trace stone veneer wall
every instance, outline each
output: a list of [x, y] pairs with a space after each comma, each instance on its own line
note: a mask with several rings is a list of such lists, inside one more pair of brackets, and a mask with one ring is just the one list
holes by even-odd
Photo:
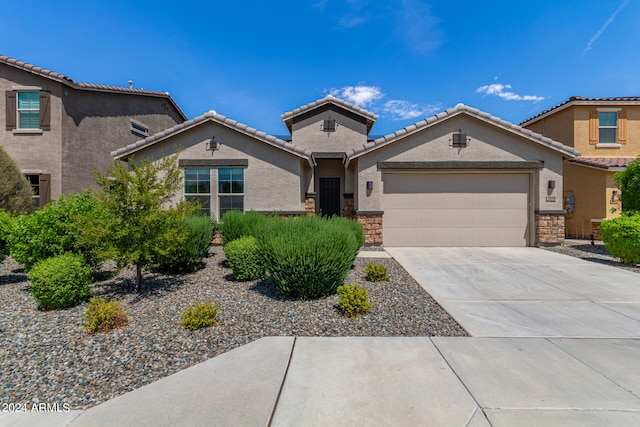
[[357, 214], [357, 218], [358, 222], [362, 224], [365, 230], [365, 244], [372, 245], [382, 245], [382, 214]]
[[307, 193], [305, 196], [305, 210], [307, 214], [312, 215], [316, 213], [316, 208], [315, 201], [316, 197], [315, 193]]
[[565, 238], [565, 213], [536, 213], [535, 216], [536, 238], [536, 245], [558, 245], [563, 243]]
[[344, 207], [343, 216], [347, 218], [355, 218], [354, 207], [354, 201], [353, 194], [349, 194], [345, 193], [343, 196], [344, 203]]

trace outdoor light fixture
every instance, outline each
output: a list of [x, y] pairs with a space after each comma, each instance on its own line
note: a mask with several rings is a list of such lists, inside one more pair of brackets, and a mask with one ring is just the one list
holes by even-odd
[[215, 136], [212, 136], [211, 139], [206, 142], [206, 147], [204, 148], [208, 151], [215, 151], [219, 150], [222, 144], [218, 141], [216, 140]]
[[371, 181], [367, 181], [366, 184], [366, 189], [370, 191], [373, 189], [373, 182]]
[[610, 202], [611, 204], [615, 204], [619, 203], [619, 194], [618, 190], [613, 190]]
[[548, 183], [548, 190], [553, 191], [555, 188], [555, 180], [549, 180]]

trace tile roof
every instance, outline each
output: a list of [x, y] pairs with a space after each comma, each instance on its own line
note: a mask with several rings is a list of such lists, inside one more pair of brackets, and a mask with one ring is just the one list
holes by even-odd
[[597, 168], [599, 169], [608, 170], [614, 168], [625, 168], [630, 163], [637, 159], [632, 157], [598, 158], [589, 158], [582, 157], [578, 158], [569, 160], [570, 163]]
[[106, 92], [123, 93], [138, 95], [155, 96], [169, 99], [183, 119], [188, 119], [168, 92], [163, 92], [141, 89], [112, 86], [90, 83], [76, 82], [69, 77], [65, 75], [49, 70], [6, 56], [0, 54], [0, 62], [13, 67], [24, 70], [61, 83], [73, 88], [83, 90], [89, 90]]
[[364, 145], [355, 149], [347, 153], [347, 163], [352, 159], [391, 143], [406, 136], [410, 135], [444, 120], [463, 113], [470, 115], [479, 119], [520, 135], [528, 139], [553, 149], [560, 152], [565, 156], [573, 158], [582, 154], [573, 148], [527, 129], [472, 107], [459, 103], [454, 107], [392, 133], [368, 142]]
[[326, 97], [314, 101], [288, 112], [282, 113], [281, 118], [285, 123], [291, 133], [293, 118], [306, 112], [330, 103], [336, 105], [363, 117], [367, 120], [367, 132], [369, 132], [377, 119], [378, 115], [339, 98], [337, 98], [331, 95], [327, 95]]
[[541, 112], [534, 116], [523, 121], [518, 125], [527, 125], [545, 116], [573, 105], [617, 105], [640, 104], [640, 97], [617, 97], [591, 98], [579, 96], [572, 96], [567, 100], [555, 106]]
[[188, 130], [205, 122], [210, 121], [217, 123], [254, 138], [260, 141], [312, 162], [311, 156], [312, 154], [311, 150], [306, 149], [296, 146], [290, 142], [263, 132], [213, 111], [210, 111], [205, 114], [179, 124], [122, 148], [111, 152], [111, 156], [115, 159], [124, 159], [137, 152], [178, 133]]

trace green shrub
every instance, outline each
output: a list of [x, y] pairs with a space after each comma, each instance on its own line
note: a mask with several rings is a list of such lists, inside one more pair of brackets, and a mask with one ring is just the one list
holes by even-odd
[[31, 284], [31, 294], [35, 297], [41, 308], [48, 309], [64, 308], [76, 305], [87, 300], [90, 294], [89, 284], [93, 281], [91, 268], [80, 254], [65, 254], [40, 261], [33, 266], [28, 275]]
[[251, 236], [246, 236], [229, 242], [224, 248], [224, 252], [228, 263], [233, 272], [235, 279], [239, 281], [244, 281], [257, 279], [264, 276], [264, 263], [260, 255], [256, 238]]
[[245, 213], [234, 210], [232, 211], [228, 211], [222, 218], [220, 226], [220, 232], [222, 236], [222, 244], [226, 246], [230, 242], [239, 238], [247, 236], [255, 236], [258, 229], [262, 227], [267, 218], [266, 216], [254, 211], [250, 211]]
[[640, 211], [640, 157], [630, 163], [622, 171], [616, 172], [614, 178], [615, 182], [621, 191], [620, 195], [621, 207], [624, 213], [632, 214]]
[[0, 149], [0, 209], [13, 214], [27, 214], [33, 212], [34, 208], [33, 191], [30, 183], [12, 158], [6, 152], [1, 146]]
[[2, 210], [0, 210], [0, 261], [1, 263], [8, 254], [9, 256], [9, 244], [8, 242], [11, 231], [12, 230], [13, 220], [9, 214]]
[[19, 216], [15, 221], [9, 242], [11, 256], [17, 261], [25, 265], [27, 271], [37, 262], [68, 252], [82, 254], [87, 262], [91, 265], [96, 265], [101, 261], [98, 256], [94, 245], [84, 244], [79, 240], [83, 225], [88, 217], [101, 217], [105, 215], [102, 210], [100, 202], [89, 192], [73, 195], [68, 198], [61, 197], [59, 201], [50, 203], [32, 214]]
[[86, 311], [83, 315], [83, 323], [84, 329], [90, 333], [103, 332], [108, 332], [115, 328], [123, 326], [127, 323], [127, 316], [120, 300], [114, 300], [108, 301], [102, 298], [91, 298], [89, 305]]
[[388, 281], [389, 279], [387, 269], [384, 265], [377, 263], [369, 263], [365, 270], [365, 276], [368, 281], [375, 282]]
[[159, 264], [162, 269], [169, 272], [182, 274], [197, 271], [201, 267], [203, 258], [207, 256], [208, 251], [213, 235], [215, 224], [208, 215], [196, 215], [189, 217], [185, 225], [188, 233], [187, 240], [181, 245], [175, 248], [167, 254], [160, 257]]
[[199, 302], [189, 308], [184, 312], [181, 326], [186, 329], [197, 330], [206, 327], [217, 326], [217, 315], [220, 308], [219, 304], [213, 305], [211, 300], [204, 302]]
[[337, 288], [337, 292], [340, 296], [338, 303], [341, 310], [346, 314], [353, 318], [358, 314], [363, 314], [367, 313], [372, 309], [372, 305], [368, 300], [368, 294], [366, 289], [358, 286], [357, 284], [345, 284]]
[[623, 263], [633, 265], [640, 263], [640, 213], [633, 215], [624, 215], [620, 217], [601, 222], [601, 236], [606, 248], [612, 256], [620, 258]]
[[316, 216], [306, 216], [288, 220], [275, 218], [265, 222], [257, 233], [259, 251], [264, 261], [266, 270], [272, 282], [281, 293], [303, 299], [324, 297], [335, 293], [337, 288], [344, 280], [356, 256], [360, 246], [351, 224], [341, 218], [324, 218]]

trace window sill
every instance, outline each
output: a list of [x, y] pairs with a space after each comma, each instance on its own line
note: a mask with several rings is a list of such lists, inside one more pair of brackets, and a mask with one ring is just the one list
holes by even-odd
[[622, 145], [618, 143], [598, 143], [596, 146], [596, 148], [618, 148], [622, 147]]
[[14, 136], [16, 134], [28, 134], [39, 135], [43, 134], [43, 130], [41, 129], [14, 129], [13, 132]]

